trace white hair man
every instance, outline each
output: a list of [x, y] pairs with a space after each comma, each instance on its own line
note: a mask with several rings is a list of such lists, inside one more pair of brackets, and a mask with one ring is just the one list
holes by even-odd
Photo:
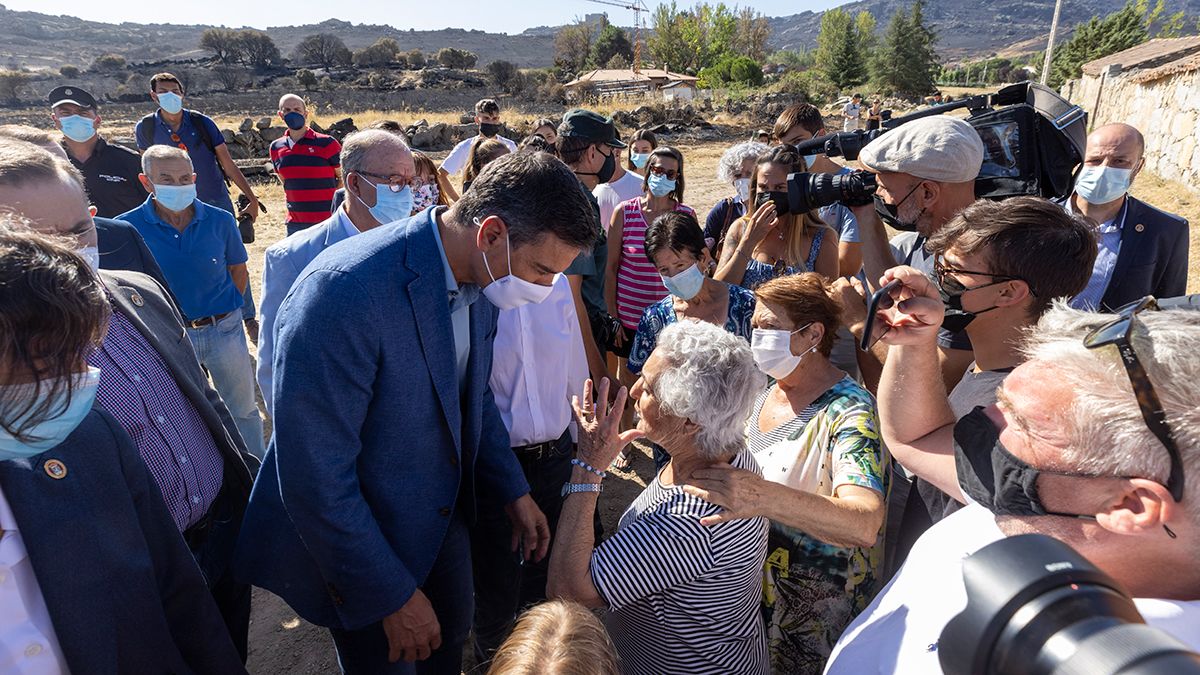
[[[900, 573], [843, 635], [829, 661], [827, 673], [893, 672], [916, 673], [940, 672], [936, 643], [945, 624], [967, 604], [960, 568], [963, 556], [1005, 536], [1039, 532], [1069, 544], [1129, 591], [1146, 620], [1194, 648], [1200, 647], [1200, 527], [1200, 366], [1194, 352], [1200, 341], [1200, 312], [1185, 310], [1153, 311], [1158, 307], [1149, 299], [1123, 308], [1117, 316], [1079, 312], [1059, 303], [1045, 315], [1024, 343], [1028, 359], [1006, 378], [994, 405], [978, 409], [956, 422], [948, 405], [919, 405], [908, 414], [925, 422], [925, 430], [898, 437], [883, 426], [888, 447], [910, 446], [921, 451], [955, 455], [963, 493], [973, 503], [934, 526], [918, 541]], [[905, 303], [905, 311], [918, 317], [938, 303], [918, 288]]]
[[[753, 401], [763, 382], [747, 342], [713, 324], [687, 321], [664, 328], [631, 393], [641, 417], [637, 429], [619, 433], [619, 421], [628, 395], [622, 387], [611, 410], [592, 410], [590, 381], [581, 403], [574, 403], [580, 429], [579, 448], [570, 482], [563, 488], [565, 498], [550, 568], [548, 594], [611, 610], [606, 624], [628, 673], [699, 672], [767, 673], [766, 633], [758, 615], [762, 589], [762, 565], [766, 556], [768, 521], [759, 516], [704, 526], [701, 519], [719, 514], [721, 507], [685, 493], [681, 485], [696, 470], [723, 464], [760, 472], [746, 445], [744, 429]], [[627, 510], [615, 532], [596, 549], [590, 523], [606, 468], [626, 444], [645, 435], [668, 450], [672, 459]], [[609, 382], [600, 383], [597, 401], [608, 402]], [[671, 608], [664, 616], [659, 608]]]

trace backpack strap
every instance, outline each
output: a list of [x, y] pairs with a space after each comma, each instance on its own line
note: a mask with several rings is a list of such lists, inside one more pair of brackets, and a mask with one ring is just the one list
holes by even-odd
[[135, 136], [140, 149], [144, 149], [150, 147], [153, 143], [153, 133], [154, 113], [141, 119], [137, 124], [135, 128]]
[[[187, 110], [188, 114], [192, 124], [200, 138], [201, 142], [207, 147], [216, 159], [215, 148], [215, 144], [209, 133], [205, 122], [207, 118], [202, 114], [192, 110]], [[218, 160], [217, 165], [227, 186], [231, 187], [231, 180]]]

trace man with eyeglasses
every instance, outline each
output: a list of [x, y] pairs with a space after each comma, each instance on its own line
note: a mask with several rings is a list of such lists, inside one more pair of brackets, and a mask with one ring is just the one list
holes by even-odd
[[[929, 239], [926, 246], [934, 258], [934, 282], [928, 289], [945, 307], [938, 324], [928, 330], [899, 338], [891, 332], [893, 320], [903, 328], [913, 319], [900, 309], [889, 309], [876, 316], [874, 336], [890, 346], [877, 392], [881, 421], [906, 441], [925, 431], [923, 418], [911, 412], [948, 404], [957, 420], [979, 407], [995, 404], [997, 387], [1025, 359], [1019, 348], [1022, 335], [1049, 309], [1054, 299], [1075, 296], [1087, 283], [1095, 256], [1095, 234], [1084, 218], [1068, 215], [1059, 205], [1036, 197], [1018, 197], [999, 202], [981, 200], [967, 207]], [[953, 455], [922, 452], [917, 445], [889, 445], [894, 459], [913, 475], [910, 498], [889, 515], [895, 521], [893, 543], [886, 553], [889, 571], [897, 569], [918, 537], [933, 524], [961, 508], [963, 500]], [[973, 346], [974, 360], [948, 395], [939, 375], [938, 326], [967, 333]], [[925, 274], [911, 267], [897, 267], [887, 273], [889, 279]]]
[[[925, 453], [954, 459], [961, 493], [971, 504], [934, 526], [919, 539], [898, 575], [843, 634], [828, 663], [826, 673], [939, 673], [939, 636], [948, 621], [966, 606], [961, 560], [1001, 537], [1032, 533], [1049, 535], [1067, 543], [1117, 581], [1131, 595], [1144, 619], [1195, 649], [1200, 648], [1200, 566], [1196, 565], [1200, 535], [1199, 479], [1200, 363], [1193, 352], [1200, 341], [1200, 311], [1159, 310], [1151, 297], [1109, 315], [1077, 311], [1058, 300], [1025, 339], [1021, 349], [1028, 359], [1004, 379], [995, 404], [976, 408], [958, 421], [946, 401], [921, 394], [916, 375], [901, 419], [881, 403], [882, 431], [889, 448], [897, 454]], [[886, 339], [896, 344], [929, 342], [945, 311], [933, 282], [909, 267], [887, 273], [903, 281], [903, 313]]]
[[283, 183], [287, 209], [285, 225], [288, 236], [329, 219], [331, 213], [331, 201], [335, 192], [341, 185], [339, 155], [342, 148], [338, 140], [328, 135], [315, 132], [308, 124], [308, 114], [305, 100], [296, 94], [285, 94], [280, 98], [277, 116], [289, 127], [286, 134], [272, 142], [269, 153], [277, 175]]
[[279, 308], [294, 283], [306, 266], [324, 250], [361, 232], [410, 217], [413, 200], [411, 183], [415, 178], [415, 167], [412, 153], [400, 135], [380, 129], [367, 129], [348, 136], [341, 148], [340, 163], [345, 173], [346, 199], [325, 221], [291, 235], [267, 248], [265, 252], [263, 274], [263, 295], [260, 308], [262, 329], [258, 354], [257, 377], [268, 413], [273, 414], [273, 363], [275, 342], [273, 331]]

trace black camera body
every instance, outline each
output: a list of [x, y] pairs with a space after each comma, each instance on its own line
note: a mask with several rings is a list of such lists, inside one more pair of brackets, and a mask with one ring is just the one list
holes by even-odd
[[967, 607], [947, 624], [939, 638], [937, 656], [946, 675], [1200, 675], [1200, 655], [1162, 631], [1146, 625], [1133, 602], [1115, 581], [1092, 565], [1069, 546], [1046, 535], [1031, 534], [1006, 538], [984, 547], [963, 561], [963, 576], [968, 598]]
[[[816, 138], [796, 145], [799, 154], [823, 153], [828, 156], [856, 160], [863, 147], [890, 130], [910, 121], [965, 108], [969, 114], [966, 120], [978, 132], [986, 151], [975, 185], [976, 197], [998, 199], [1024, 195], [1063, 199], [1072, 192], [1076, 168], [1082, 164], [1086, 142], [1086, 112], [1043, 85], [1027, 81], [1007, 86], [992, 94], [974, 96], [883, 121], [880, 130], [840, 132]], [[824, 175], [796, 173], [789, 176], [789, 201], [792, 212], [806, 211], [840, 201], [848, 205], [869, 203], [874, 191], [873, 176], [868, 180], [861, 171], [815, 179]]]

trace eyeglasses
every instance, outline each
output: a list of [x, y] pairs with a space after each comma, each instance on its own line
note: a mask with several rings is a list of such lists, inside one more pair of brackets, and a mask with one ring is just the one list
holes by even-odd
[[189, 150], [185, 143], [182, 140], [178, 133], [172, 132], [170, 136], [171, 141], [176, 144], [178, 148], [184, 150], [185, 152], [189, 152]]
[[[939, 286], [951, 295], [958, 295], [969, 291], [983, 288], [1008, 281], [1023, 281], [1029, 286], [1029, 281], [1017, 276], [998, 274], [960, 269], [947, 265], [943, 256], [939, 254], [934, 258], [934, 272]], [[952, 276], [954, 274], [985, 276], [995, 279], [991, 283], [968, 287]], [[1033, 294], [1032, 285], [1030, 291]]]
[[652, 174], [665, 176], [669, 180], [674, 180], [678, 177], [679, 173], [676, 169], [666, 169], [661, 166], [656, 165], [651, 167], [649, 169]]
[[417, 188], [424, 185], [424, 181], [416, 177], [406, 177], [399, 175], [393, 175], [389, 176], [365, 171], [355, 171], [355, 173], [362, 175], [375, 177], [383, 181], [380, 185], [385, 186], [393, 193], [398, 193], [405, 187]]
[[1165, 447], [1171, 462], [1169, 477], [1166, 485], [1176, 503], [1182, 501], [1184, 493], [1184, 478], [1181, 454], [1165, 417], [1165, 412], [1149, 378], [1134, 349], [1131, 338], [1134, 323], [1137, 314], [1148, 309], [1158, 310], [1159, 306], [1153, 296], [1146, 296], [1140, 300], [1123, 306], [1116, 311], [1118, 318], [1090, 332], [1084, 339], [1084, 346], [1090, 350], [1109, 345], [1115, 345], [1119, 352], [1143, 418], [1149, 430]]

